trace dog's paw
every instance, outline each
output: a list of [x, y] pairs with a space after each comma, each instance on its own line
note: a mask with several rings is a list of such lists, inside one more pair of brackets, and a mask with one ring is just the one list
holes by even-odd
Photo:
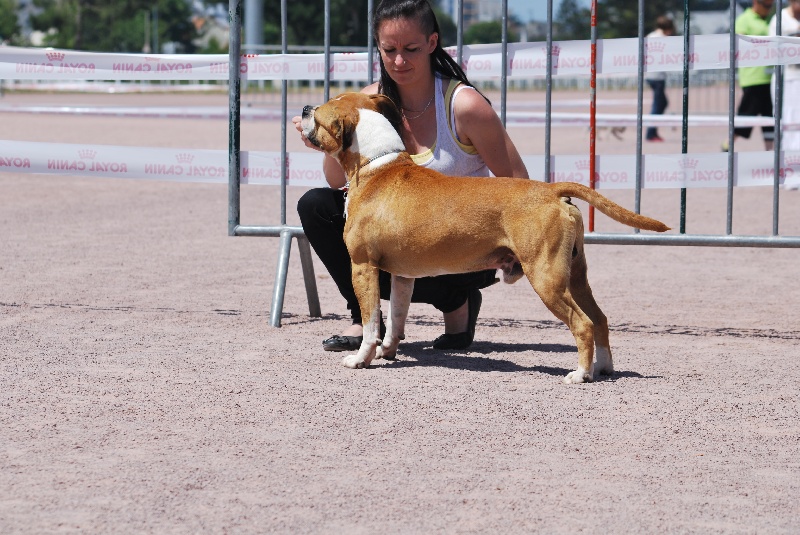
[[593, 381], [593, 375], [588, 371], [580, 368], [570, 373], [564, 378], [564, 383], [569, 384], [578, 384]]
[[342, 360], [342, 365], [348, 368], [355, 369], [360, 369], [365, 367], [365, 362], [357, 355], [351, 355], [345, 356]]
[[392, 361], [396, 360], [397, 353], [396, 350], [392, 351], [388, 350], [384, 352], [379, 348], [377, 352], [377, 354], [376, 358], [379, 359], [383, 359]]
[[596, 362], [594, 368], [594, 372], [604, 375], [613, 375], [614, 369], [612, 356], [608, 348], [601, 347], [597, 347], [595, 352], [596, 358]]
[[377, 347], [376, 356], [377, 359], [396, 360], [396, 348], [387, 347], [382, 345]]

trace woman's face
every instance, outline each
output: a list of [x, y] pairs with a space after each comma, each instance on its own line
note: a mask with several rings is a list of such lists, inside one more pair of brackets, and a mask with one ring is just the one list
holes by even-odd
[[381, 23], [378, 30], [378, 47], [385, 67], [390, 77], [399, 85], [410, 83], [424, 76], [429, 76], [431, 71], [430, 56], [438, 43], [438, 34], [432, 33], [429, 37], [424, 34], [417, 20], [413, 19], [400, 18], [400, 19], [387, 20]]
[[800, 0], [790, 0], [790, 7], [794, 18], [800, 20]]

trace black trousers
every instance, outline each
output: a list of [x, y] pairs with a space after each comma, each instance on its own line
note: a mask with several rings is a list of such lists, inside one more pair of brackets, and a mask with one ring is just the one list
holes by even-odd
[[[301, 197], [297, 207], [303, 229], [312, 247], [325, 266], [346, 301], [354, 323], [362, 324], [360, 308], [352, 285], [350, 257], [344, 242], [343, 235], [345, 220], [343, 215], [345, 195], [343, 191], [330, 188], [311, 189]], [[478, 272], [430, 277], [416, 279], [411, 301], [419, 303], [428, 303], [444, 313], [455, 311], [465, 303], [471, 290], [486, 287], [497, 282], [494, 269]], [[389, 274], [381, 271], [379, 275], [381, 299], [388, 299], [391, 287], [391, 279]]]
[[[737, 114], [743, 116], [759, 116], [772, 117], [773, 113], [771, 89], [770, 84], [766, 83], [742, 88], [742, 98], [737, 109]], [[739, 127], [734, 129], [734, 135], [749, 139], [754, 127]], [[773, 141], [775, 136], [773, 126], [762, 126], [763, 139], [766, 141]]]

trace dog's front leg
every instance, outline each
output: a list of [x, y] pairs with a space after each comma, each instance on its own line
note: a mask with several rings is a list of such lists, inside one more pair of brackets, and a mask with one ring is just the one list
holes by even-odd
[[391, 278], [390, 312], [387, 319], [387, 331], [381, 345], [377, 350], [377, 358], [384, 358], [391, 359], [395, 357], [400, 340], [404, 338], [404, 328], [406, 321], [414, 285], [414, 279], [398, 276], [393, 274]]
[[363, 337], [361, 345], [357, 354], [344, 357], [342, 361], [343, 365], [349, 368], [364, 368], [368, 366], [375, 356], [381, 315], [380, 308], [380, 296], [378, 274], [378, 268], [365, 263], [361, 264], [352, 263], [352, 278], [355, 294], [358, 300], [361, 312], [363, 325]]

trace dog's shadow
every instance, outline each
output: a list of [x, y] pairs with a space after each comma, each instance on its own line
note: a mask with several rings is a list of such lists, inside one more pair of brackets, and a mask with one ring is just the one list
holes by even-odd
[[[506, 373], [531, 372], [564, 377], [575, 368], [563, 368], [555, 366], [525, 366], [511, 360], [479, 355], [488, 355], [498, 353], [532, 351], [542, 353], [565, 353], [577, 355], [577, 347], [565, 344], [513, 344], [490, 342], [477, 342], [471, 345], [468, 351], [442, 351], [431, 348], [430, 342], [410, 342], [401, 344], [397, 359], [384, 364], [393, 368], [408, 368], [426, 366], [477, 372], [499, 372]], [[612, 381], [624, 378], [634, 378], [645, 379], [644, 375], [629, 371], [616, 371], [613, 376], [601, 375], [595, 378], [595, 381]]]
[[[532, 372], [555, 376], [565, 376], [575, 369], [540, 365], [532, 366], [524, 366], [510, 360], [497, 358], [496, 353], [515, 353], [530, 352], [571, 354], [569, 358], [577, 358], [577, 346], [568, 344], [555, 344], [507, 343], [486, 341], [473, 343], [467, 351], [442, 351], [433, 349], [428, 340], [427, 341], [401, 342], [397, 359], [389, 361], [376, 361], [393, 368], [428, 367], [443, 367], [468, 371], [483, 372]], [[627, 378], [653, 379], [664, 378], [660, 376], [645, 376], [633, 371], [617, 371], [612, 376], [596, 375], [595, 381], [614, 381]], [[306, 316], [284, 313], [284, 319], [300, 324], [308, 324], [325, 319], [348, 320], [344, 315], [329, 314], [322, 318], [310, 318]], [[563, 327], [561, 323], [554, 320], [544, 320], [524, 323], [511, 319], [507, 319], [497, 323], [505, 325], [516, 325], [539, 328]], [[419, 319], [408, 324], [430, 325], [434, 323]], [[479, 355], [495, 355], [494, 357], [478, 356]]]
[[401, 344], [397, 360], [390, 362], [390, 366], [399, 368], [425, 366], [423, 367], [440, 367], [479, 372], [537, 372], [552, 375], [565, 375], [572, 370], [545, 366], [524, 366], [510, 360], [485, 356], [479, 356], [504, 352], [518, 352], [527, 351], [571, 353], [577, 350], [572, 346], [561, 344], [519, 344], [497, 343], [475, 343], [471, 345], [468, 351], [442, 351], [433, 349], [428, 342], [410, 342]]
[[[577, 348], [571, 345], [563, 344], [519, 344], [484, 342], [477, 342], [470, 346], [469, 351], [442, 351], [433, 349], [428, 342], [419, 342], [401, 343], [397, 360], [389, 361], [384, 365], [394, 368], [427, 367], [440, 367], [477, 372], [531, 372], [563, 377], [575, 369], [541, 365], [525, 366], [511, 360], [478, 355], [487, 355], [505, 352], [520, 352], [529, 351], [545, 353], [564, 353], [577, 355]], [[595, 381], [613, 381], [624, 378], [648, 378], [638, 373], [629, 371], [616, 371], [613, 376], [597, 375]]]

